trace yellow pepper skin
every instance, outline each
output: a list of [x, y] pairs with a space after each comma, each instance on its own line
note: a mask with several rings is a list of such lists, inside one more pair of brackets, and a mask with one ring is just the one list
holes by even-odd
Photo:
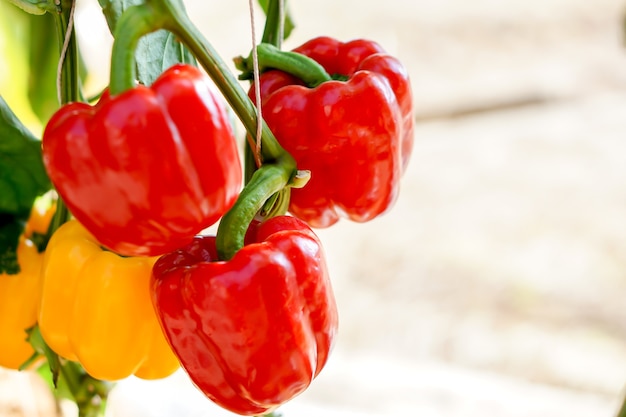
[[59, 228], [50, 239], [44, 257], [41, 271], [43, 284], [39, 317], [39, 325], [43, 338], [53, 351], [66, 359], [78, 361], [92, 377], [102, 380], [114, 381], [133, 375], [146, 379], [156, 379], [166, 377], [178, 369], [179, 363], [163, 335], [151, 302], [149, 282], [152, 266], [158, 257], [123, 257], [103, 249], [93, 236], [77, 220], [71, 220]]
[[34, 325], [37, 320], [37, 313], [41, 290], [40, 271], [42, 256], [31, 241], [22, 236], [19, 242], [17, 250], [17, 257], [20, 268], [20, 272], [14, 275], [0, 274], [0, 366], [16, 370], [29, 358], [33, 355], [34, 351], [27, 339], [28, 336], [26, 330]]
[[40, 269], [43, 257], [30, 239], [34, 233], [45, 234], [55, 211], [55, 205], [47, 207], [34, 206], [19, 241], [17, 251], [17, 257], [20, 268], [20, 273], [14, 275], [0, 274], [0, 366], [10, 369], [17, 370], [35, 353], [27, 339], [27, 330], [36, 324], [41, 294], [41, 280]]

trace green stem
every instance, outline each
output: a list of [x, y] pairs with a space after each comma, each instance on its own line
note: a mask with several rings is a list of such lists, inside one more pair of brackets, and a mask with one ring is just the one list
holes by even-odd
[[[76, 37], [74, 27], [69, 34], [69, 40], [63, 58], [63, 64], [61, 70], [61, 104], [82, 100], [82, 96], [79, 72], [79, 58]], [[63, 1], [60, 13], [53, 13], [59, 46], [59, 51], [63, 53], [63, 48], [67, 31], [68, 25], [72, 16], [72, 8], [75, 7], [74, 0]]]
[[61, 374], [77, 405], [79, 410], [79, 417], [98, 417], [102, 415], [107, 398], [112, 384], [104, 381], [97, 380], [87, 374], [81, 366], [75, 362], [67, 361], [61, 365]]
[[243, 160], [244, 167], [244, 184], [248, 184], [254, 172], [258, 169], [257, 164], [254, 153], [253, 147], [246, 139], [246, 144], [244, 147], [244, 162]]
[[60, 376], [63, 380], [71, 394], [74, 395], [75, 392], [78, 392], [80, 384], [80, 378], [75, 371], [75, 369], [71, 366], [71, 362], [63, 361], [59, 369], [60, 373]]
[[248, 226], [267, 199], [287, 186], [292, 179], [294, 173], [295, 165], [285, 164], [263, 164], [252, 176], [248, 184], [244, 187], [235, 204], [221, 219], [218, 229], [216, 241], [219, 258], [223, 260], [229, 260], [244, 244], [244, 239]]
[[138, 43], [141, 37], [155, 31], [164, 25], [165, 16], [157, 12], [148, 4], [129, 7], [121, 16], [116, 25], [114, 35], [115, 40], [113, 45], [111, 65], [109, 90], [111, 95], [116, 95], [135, 86], [136, 78], [136, 71], [135, 52]]
[[46, 234], [46, 243], [54, 233], [59, 227], [70, 219], [70, 213], [67, 207], [61, 198], [59, 197], [56, 203], [56, 210], [52, 218]]
[[[279, 49], [274, 45], [261, 43], [257, 47], [257, 52], [260, 72], [271, 68], [272, 69], [277, 69], [290, 74], [303, 81], [308, 87], [313, 88], [325, 82], [333, 80], [332, 78], [321, 65], [314, 60], [302, 54], [289, 51], [283, 51]], [[243, 59], [243, 65], [239, 64], [239, 68], [244, 68], [244, 72], [240, 78], [245, 79], [249, 79], [252, 69], [252, 58]]]
[[281, 37], [281, 27], [284, 27], [284, 21], [280, 21], [280, 1], [283, 1], [283, 7], [286, 8], [287, 0], [269, 0], [266, 15], [266, 20], [262, 37], [261, 43], [264, 43], [273, 45], [280, 49], [282, 44], [283, 39]]

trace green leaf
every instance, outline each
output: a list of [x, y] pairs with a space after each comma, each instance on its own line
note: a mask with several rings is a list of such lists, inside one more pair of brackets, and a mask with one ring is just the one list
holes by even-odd
[[42, 123], [46, 123], [59, 106], [56, 87], [57, 68], [59, 57], [54, 17], [49, 13], [42, 16], [29, 16], [30, 29], [28, 89], [28, 97], [33, 111]]
[[137, 68], [137, 74], [138, 78], [143, 84], [148, 85], [152, 84], [160, 74], [168, 68], [177, 63], [185, 63], [195, 65], [195, 59], [191, 53], [179, 42], [178, 42], [173, 34], [164, 30], [160, 30], [140, 39], [137, 49], [135, 53]]
[[[38, 324], [37, 324], [28, 330], [28, 340], [36, 354], [45, 356], [46, 358], [47, 366], [43, 365], [38, 369], [38, 373], [47, 381], [51, 384], [51, 388], [59, 388], [58, 383], [60, 374], [61, 362], [59, 357], [46, 343], [41, 334]], [[67, 398], [72, 398], [68, 396]]]
[[41, 15], [47, 12], [56, 12], [57, 8], [53, 0], [8, 0], [9, 3], [13, 4], [28, 13], [36, 15]]
[[142, 0], [98, 0], [104, 14], [111, 33], [114, 33], [115, 28], [118, 20], [123, 12], [128, 8], [135, 5], [143, 4], [146, 3]]
[[19, 238], [23, 231], [25, 223], [28, 217], [28, 212], [24, 215], [18, 216], [6, 213], [0, 213], [0, 274], [6, 273], [10, 275], [20, 273], [20, 267], [17, 258], [17, 247], [19, 242]]
[[32, 134], [16, 117], [0, 95], [0, 213], [15, 214], [20, 215], [24, 213], [29, 213], [35, 198], [50, 189], [51, 185], [43, 164], [40, 141], [35, 138]]
[[[288, 8], [285, 12], [285, 21], [283, 31], [283, 38], [286, 39], [288, 38], [295, 27], [294, 21]], [[268, 12], [269, 0], [258, 0], [258, 4], [259, 3], [263, 11], [267, 14]], [[285, 1], [286, 4], [286, 0]]]
[[23, 126], [0, 95], [0, 272], [15, 273], [19, 272], [16, 251], [20, 235], [28, 218], [31, 208], [36, 197], [49, 190], [51, 186], [42, 161], [40, 142]]
[[[161, 30], [142, 37], [139, 42], [135, 55], [138, 81], [146, 85], [152, 84], [159, 75], [168, 68], [177, 63], [185, 63], [195, 65], [195, 59], [186, 47], [176, 40], [174, 35], [164, 30]], [[131, 6], [145, 4], [144, 0], [99, 0], [108, 24], [111, 33], [114, 33], [117, 22], [124, 11]]]

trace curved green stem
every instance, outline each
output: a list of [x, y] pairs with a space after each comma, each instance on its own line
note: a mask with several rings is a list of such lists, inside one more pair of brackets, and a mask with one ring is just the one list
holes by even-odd
[[[333, 79], [320, 64], [305, 55], [289, 51], [282, 51], [273, 45], [260, 43], [257, 47], [257, 51], [260, 70], [261, 71], [271, 68], [280, 70], [288, 73], [303, 81], [308, 87], [313, 88], [324, 82], [330, 81]], [[246, 66], [251, 72], [251, 59], [246, 59]]]
[[115, 29], [111, 65], [109, 90], [111, 95], [115, 95], [135, 86], [136, 76], [135, 50], [141, 37], [155, 31], [164, 25], [165, 16], [156, 12], [149, 4], [129, 7], [122, 15], [116, 25]]
[[217, 233], [216, 244], [220, 259], [229, 260], [244, 244], [244, 239], [248, 226], [267, 199], [287, 186], [294, 174], [295, 164], [286, 163], [280, 164], [265, 164], [254, 173], [250, 181], [242, 191], [234, 206], [224, 216], [220, 222]]

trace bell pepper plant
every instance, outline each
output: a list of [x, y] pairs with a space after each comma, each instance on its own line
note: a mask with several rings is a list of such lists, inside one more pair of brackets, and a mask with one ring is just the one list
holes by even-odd
[[[343, 216], [358, 222], [370, 221], [390, 209], [398, 196], [400, 179], [406, 168], [413, 143], [412, 99], [408, 75], [401, 63], [372, 41], [341, 42], [327, 37], [314, 38], [290, 52], [279, 49], [291, 21], [278, 0], [263, 2], [267, 15], [263, 38], [254, 51], [259, 68], [249, 58], [236, 60], [245, 77], [253, 73], [257, 81], [247, 92], [187, 15], [180, 0], [146, 0], [130, 6], [123, 0], [108, 1], [102, 8], [114, 38], [109, 81], [98, 100], [84, 98], [81, 61], [73, 23], [75, 2], [10, 0], [30, 13], [52, 15], [60, 51], [53, 74], [60, 107], [45, 117], [38, 111], [44, 126], [41, 143], [0, 103], [0, 138], [12, 136], [11, 149], [0, 148], [12, 165], [0, 166], [0, 266], [0, 291], [0, 366], [21, 369], [44, 360], [54, 388], [66, 387], [83, 417], [100, 417], [112, 382], [134, 375], [143, 379], [165, 378], [181, 367], [200, 391], [221, 407], [241, 415], [267, 415], [308, 388], [326, 365], [338, 332], [338, 311], [322, 244], [312, 227], [328, 227]], [[54, 217], [33, 217], [23, 225], [35, 197], [54, 190]], [[248, 140], [243, 171], [230, 113], [244, 126]], [[208, 235], [204, 229], [217, 223], [217, 233]], [[258, 104], [250, 98], [257, 87], [261, 94]]]

